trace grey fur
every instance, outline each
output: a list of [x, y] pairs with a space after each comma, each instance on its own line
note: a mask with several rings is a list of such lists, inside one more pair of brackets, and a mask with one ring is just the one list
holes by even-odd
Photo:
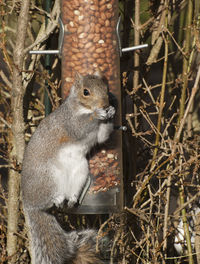
[[[68, 205], [73, 206], [77, 201], [88, 178], [88, 167], [86, 155], [91, 148], [97, 143], [101, 143], [107, 140], [113, 128], [113, 123], [109, 120], [114, 116], [115, 112], [113, 107], [109, 106], [108, 95], [106, 86], [100, 77], [87, 75], [89, 76], [83, 77], [79, 76], [72, 88], [69, 96], [60, 107], [43, 120], [38, 127], [32, 137], [25, 151], [22, 172], [22, 195], [25, 214], [30, 233], [32, 258], [32, 263], [37, 264], [62, 264], [67, 263], [76, 258], [79, 248], [83, 245], [87, 243], [94, 249], [96, 233], [92, 230], [88, 230], [80, 232], [74, 231], [66, 234], [59, 225], [54, 217], [45, 211], [54, 205], [60, 206], [65, 199], [69, 200]], [[83, 94], [85, 88], [89, 91], [89, 96]], [[70, 167], [72, 161], [74, 166]], [[62, 156], [66, 153], [66, 157]]]

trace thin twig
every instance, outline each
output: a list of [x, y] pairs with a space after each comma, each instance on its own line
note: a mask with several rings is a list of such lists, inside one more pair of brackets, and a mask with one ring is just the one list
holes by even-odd
[[175, 137], [175, 141], [178, 142], [180, 139], [181, 134], [189, 112], [192, 104], [194, 100], [196, 94], [199, 87], [200, 75], [200, 64], [198, 70], [194, 85], [192, 89], [191, 95], [185, 111], [182, 119], [181, 119], [179, 128]]
[[2, 79], [9, 88], [13, 87], [12, 86], [12, 84], [3, 71], [1, 69], [0, 74], [0, 75]]
[[[163, 113], [164, 105], [165, 93], [166, 83], [167, 73], [168, 55], [168, 38], [164, 36], [164, 33], [163, 35], [165, 46], [165, 56], [163, 70], [162, 83], [160, 99], [159, 106], [159, 111], [157, 125], [157, 130], [155, 142], [155, 147], [153, 156], [152, 167], [152, 169], [155, 163], [155, 159], [157, 155], [159, 142], [160, 138], [161, 126], [161, 121]], [[168, 17], [167, 14], [169, 13], [166, 13], [166, 21], [167, 21]], [[167, 23], [167, 22], [164, 23], [168, 24]]]
[[11, 128], [11, 124], [8, 123], [5, 119], [0, 116], [0, 121], [6, 125], [10, 130]]

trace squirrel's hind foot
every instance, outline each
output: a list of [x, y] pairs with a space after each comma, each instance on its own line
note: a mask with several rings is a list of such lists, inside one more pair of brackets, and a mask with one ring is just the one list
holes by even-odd
[[68, 204], [67, 204], [69, 208], [70, 208], [74, 207], [77, 203], [78, 201], [78, 197], [77, 199], [76, 195], [74, 195], [68, 199]]

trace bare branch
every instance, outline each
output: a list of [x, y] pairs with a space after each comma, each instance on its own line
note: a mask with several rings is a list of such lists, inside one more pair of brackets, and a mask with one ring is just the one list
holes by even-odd
[[60, 1], [58, 0], [56, 0], [53, 7], [51, 14], [51, 20], [48, 24], [45, 30], [45, 23], [43, 23], [42, 27], [41, 25], [41, 29], [43, 29], [43, 33], [41, 30], [40, 33], [40, 37], [37, 37], [36, 41], [24, 50], [24, 54], [25, 54], [32, 49], [37, 45], [40, 44], [46, 40], [49, 36], [55, 29], [58, 25], [58, 21], [60, 14]]
[[19, 202], [20, 186], [20, 175], [16, 166], [17, 165], [21, 164], [23, 157], [25, 145], [24, 136], [23, 104], [23, 97], [25, 92], [22, 85], [22, 76], [21, 71], [23, 66], [24, 56], [24, 47], [28, 22], [30, 0], [24, 0], [21, 4], [21, 8], [17, 26], [17, 32], [16, 41], [13, 58], [15, 64], [13, 69], [12, 84], [12, 98], [11, 103], [12, 123], [12, 127], [11, 146], [12, 150], [9, 157], [11, 169], [9, 170], [8, 193], [8, 215], [7, 238], [7, 251], [10, 258], [9, 263], [16, 263], [17, 242], [17, 238], [15, 234], [16, 232], [17, 234]]

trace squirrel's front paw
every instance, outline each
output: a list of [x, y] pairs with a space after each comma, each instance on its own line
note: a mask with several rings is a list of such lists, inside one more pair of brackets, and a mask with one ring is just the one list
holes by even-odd
[[101, 109], [97, 109], [96, 112], [96, 113], [98, 117], [98, 119], [103, 120], [109, 119], [113, 117], [115, 113], [115, 108], [112, 106], [107, 107], [106, 109], [102, 109], [101, 107]]
[[95, 113], [96, 111], [96, 115], [99, 120], [103, 120], [107, 119], [107, 113], [105, 109], [99, 108], [101, 109], [96, 109]]
[[107, 114], [107, 119], [113, 118], [115, 114], [115, 108], [113, 106], [109, 106], [106, 110]]

